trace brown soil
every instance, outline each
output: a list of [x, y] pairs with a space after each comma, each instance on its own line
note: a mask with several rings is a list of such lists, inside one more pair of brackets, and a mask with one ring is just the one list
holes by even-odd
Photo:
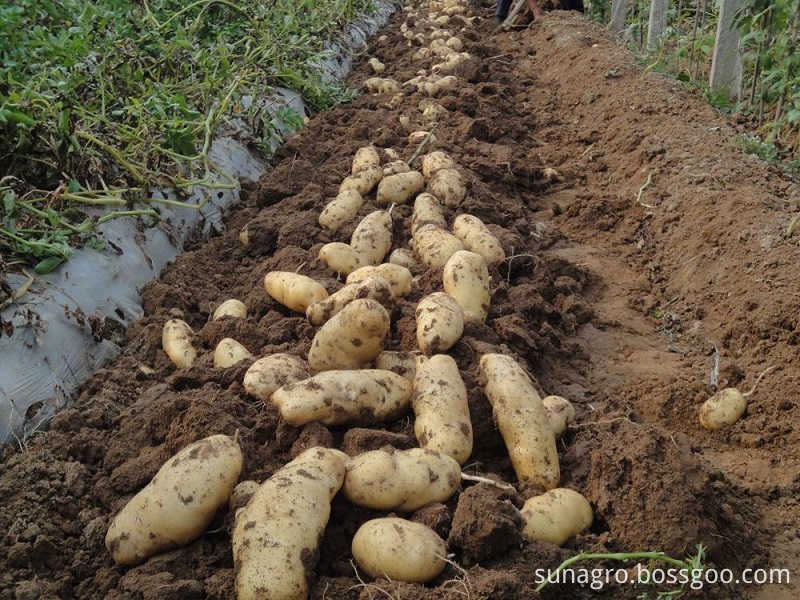
[[[412, 514], [447, 538], [455, 563], [429, 586], [357, 580], [348, 544], [359, 524], [377, 514], [336, 499], [312, 580], [314, 598], [534, 598], [535, 569], [555, 566], [578, 551], [613, 552], [660, 550], [680, 558], [705, 543], [709, 565], [739, 572], [748, 567], [787, 568], [800, 579], [800, 426], [797, 356], [800, 333], [800, 294], [796, 289], [798, 243], [781, 236], [799, 200], [796, 180], [735, 149], [736, 125], [672, 79], [644, 70], [600, 28], [576, 14], [554, 13], [526, 30], [498, 34], [489, 27], [492, 1], [474, 8], [481, 21], [462, 35], [473, 60], [459, 73], [463, 86], [438, 101], [449, 110], [436, 132], [439, 143], [460, 165], [470, 185], [462, 210], [487, 221], [513, 259], [493, 270], [493, 299], [487, 324], [469, 326], [453, 352], [468, 387], [476, 448], [468, 471], [516, 481], [478, 382], [477, 358], [489, 350], [510, 353], [525, 363], [544, 391], [569, 397], [577, 406], [578, 420], [560, 445], [562, 484], [585, 493], [597, 517], [592, 529], [561, 547], [521, 540], [516, 509], [532, 489], [504, 492], [484, 485], [468, 485], [455, 498]], [[47, 432], [33, 437], [22, 454], [7, 452], [0, 469], [0, 598], [212, 599], [234, 597], [229, 514], [223, 511], [201, 539], [132, 568], [115, 567], [103, 543], [110, 518], [151, 478], [165, 459], [196, 438], [238, 431], [245, 456], [244, 478], [263, 480], [303, 448], [322, 443], [354, 452], [390, 444], [403, 448], [414, 443], [410, 418], [403, 418], [381, 431], [291, 427], [241, 388], [246, 362], [221, 372], [210, 367], [213, 348], [222, 337], [235, 337], [257, 355], [307, 352], [315, 329], [267, 297], [260, 282], [268, 270], [297, 270], [317, 278], [332, 291], [342, 284], [314, 257], [323, 242], [348, 239], [353, 226], [332, 237], [319, 228], [315, 219], [340, 182], [356, 149], [369, 142], [413, 155], [397, 116], [416, 115], [420, 95], [408, 94], [398, 106], [372, 95], [318, 116], [279, 150], [270, 172], [245, 197], [223, 236], [197, 244], [143, 292], [146, 316], [129, 328], [123, 355], [87, 383], [74, 407], [56, 416]], [[720, 355], [719, 384], [748, 388], [762, 369], [779, 367], [760, 383], [741, 422], [719, 432], [706, 432], [698, 424], [697, 407], [715, 389], [708, 383], [716, 349]], [[193, 368], [176, 372], [160, 348], [161, 326], [172, 315], [183, 315], [196, 330], [201, 357]], [[396, 308], [390, 349], [414, 349], [414, 303], [440, 286], [440, 271], [418, 272], [414, 292]], [[420, 69], [400, 33], [398, 14], [369, 48], [401, 82]], [[693, 593], [696, 598], [800, 598], [800, 583], [767, 586], [715, 585]], [[231, 296], [246, 302], [249, 318], [208, 322], [215, 306]], [[543, 597], [591, 598], [599, 594], [585, 586], [547, 587]], [[393, 211], [396, 246], [407, 243], [410, 206]], [[613, 585], [607, 597], [634, 598], [643, 590]], [[356, 86], [369, 74], [362, 63], [350, 78]], [[237, 233], [248, 223], [251, 243], [243, 247]]]

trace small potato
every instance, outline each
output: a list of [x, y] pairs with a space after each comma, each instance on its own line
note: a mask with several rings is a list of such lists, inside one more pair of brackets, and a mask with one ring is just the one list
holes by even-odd
[[253, 358], [252, 354], [248, 351], [246, 347], [234, 339], [230, 338], [223, 338], [216, 346], [213, 359], [214, 368], [227, 368], [236, 364], [240, 361]]
[[444, 353], [456, 344], [461, 337], [464, 327], [464, 312], [460, 305], [454, 298], [443, 292], [434, 292], [419, 301], [415, 312], [416, 324], [416, 336], [419, 348], [425, 355]]
[[466, 323], [474, 321], [484, 322], [487, 317], [491, 299], [489, 275], [485, 260], [478, 254], [467, 251], [460, 251], [453, 254], [445, 265], [443, 272], [443, 284], [445, 292], [457, 300], [463, 309]]
[[414, 352], [400, 351], [384, 351], [377, 357], [375, 365], [376, 369], [388, 370], [398, 374], [413, 382], [415, 377], [416, 371], [417, 356]]
[[252, 480], [248, 480], [240, 482], [236, 485], [231, 494], [229, 501], [229, 510], [234, 511], [244, 507], [261, 484], [259, 482]]
[[414, 171], [392, 175], [382, 179], [378, 186], [376, 201], [379, 206], [387, 206], [392, 203], [397, 204], [405, 204], [424, 188], [424, 179], [421, 173]]
[[456, 166], [453, 160], [443, 151], [435, 151], [428, 154], [423, 158], [422, 171], [425, 178], [428, 179], [437, 171], [443, 169], [452, 169]]
[[463, 42], [457, 37], [454, 36], [447, 39], [445, 43], [447, 46], [451, 48], [457, 52], [461, 52], [463, 48]]
[[373, 57], [369, 59], [368, 63], [373, 72], [379, 75], [386, 71], [386, 65], [376, 58]]
[[410, 166], [406, 162], [402, 160], [397, 160], [389, 163], [383, 166], [383, 171], [384, 177], [397, 174], [410, 172], [411, 170]]
[[356, 174], [369, 168], [376, 166], [380, 166], [381, 163], [379, 154], [375, 146], [371, 145], [358, 149], [353, 159], [351, 173]]
[[456, 363], [452, 357], [440, 354], [427, 359], [418, 361], [414, 383], [414, 394], [412, 398], [412, 407], [416, 416], [414, 427], [415, 435], [422, 448], [437, 451], [453, 458], [462, 466], [472, 453], [473, 441], [473, 433], [468, 404], [467, 391]]
[[380, 422], [396, 418], [409, 407], [413, 384], [400, 375], [389, 371], [373, 369], [358, 370], [329, 370], [302, 381], [290, 384], [279, 389], [272, 395], [272, 401], [279, 409], [284, 420], [291, 425], [298, 426], [317, 421], [325, 425], [345, 425], [361, 422]]
[[217, 320], [224, 317], [239, 318], [246, 318], [247, 314], [247, 308], [245, 304], [239, 300], [235, 299], [229, 299], [219, 305], [213, 314], [212, 320]]
[[387, 210], [379, 210], [366, 215], [357, 226], [352, 235], [350, 245], [364, 260], [366, 265], [379, 265], [392, 247], [393, 223], [392, 218]]
[[441, 573], [446, 565], [446, 546], [444, 541], [431, 529], [425, 525], [397, 518], [381, 518], [367, 521], [357, 531], [353, 539], [351, 551], [359, 567], [371, 577], [416, 583], [424, 583], [433, 579]]
[[340, 193], [331, 201], [326, 206], [320, 214], [318, 219], [319, 225], [329, 231], [336, 231], [355, 217], [362, 206], [364, 201], [360, 193], [354, 189], [348, 189]]
[[443, 230], [447, 230], [447, 223], [444, 216], [442, 206], [438, 199], [429, 193], [421, 193], [415, 199], [410, 228], [412, 237], [425, 225], [432, 225]]
[[389, 311], [393, 310], [395, 298], [390, 285], [385, 279], [378, 277], [372, 277], [360, 282], [348, 284], [324, 300], [309, 306], [306, 312], [306, 318], [312, 325], [321, 326], [344, 308], [348, 304], [357, 299], [371, 299], [377, 301]]
[[462, 242], [449, 232], [434, 225], [425, 225], [417, 229], [412, 238], [413, 246], [415, 253], [425, 265], [431, 268], [443, 267], [454, 254], [465, 249]]
[[586, 498], [578, 492], [565, 488], [555, 488], [541, 495], [530, 498], [526, 501], [521, 511], [524, 524], [523, 535], [530, 540], [549, 542], [560, 546], [570, 539], [591, 526], [593, 522], [593, 512], [590, 504]]
[[453, 225], [453, 234], [462, 241], [467, 250], [474, 252], [483, 256], [487, 264], [497, 263], [505, 260], [506, 255], [498, 239], [494, 236], [480, 219], [471, 215], [463, 214], [455, 218]]
[[435, 145], [438, 139], [436, 135], [428, 131], [421, 130], [412, 132], [408, 137], [409, 143], [415, 145], [420, 144], [427, 140], [430, 145]]
[[355, 505], [378, 510], [393, 510], [410, 512], [433, 502], [444, 502], [457, 491], [461, 481], [459, 464], [451, 457], [437, 451], [418, 448], [402, 451], [387, 447], [383, 449], [363, 453], [349, 460], [346, 464], [347, 472], [342, 490], [345, 497]]
[[376, 266], [368, 266], [362, 267], [352, 272], [347, 276], [346, 283], [356, 283], [361, 282], [371, 277], [379, 277], [388, 281], [396, 298], [400, 298], [407, 295], [411, 292], [412, 284], [412, 275], [408, 268], [396, 264], [388, 263], [384, 263]]
[[184, 321], [179, 319], [170, 319], [164, 325], [162, 331], [162, 347], [173, 364], [179, 368], [183, 368], [190, 367], [196, 358], [196, 351], [192, 344], [192, 338], [194, 333], [190, 326]]
[[367, 259], [361, 255], [358, 251], [348, 244], [341, 242], [331, 242], [323, 246], [320, 250], [318, 258], [325, 263], [328, 268], [337, 273], [347, 275], [360, 268], [368, 265]]
[[741, 418], [745, 411], [747, 406], [747, 397], [737, 389], [733, 388], [724, 388], [703, 403], [699, 410], [699, 419], [702, 426], [708, 430], [718, 430], [733, 424]]
[[272, 271], [265, 276], [264, 285], [266, 292], [276, 301], [294, 311], [304, 314], [308, 306], [328, 297], [328, 292], [324, 287], [313, 279], [304, 275], [285, 271]]
[[351, 302], [319, 329], [312, 342], [308, 357], [309, 366], [316, 371], [322, 371], [338, 369], [359, 369], [365, 367], [380, 354], [389, 336], [390, 324], [389, 314], [380, 303], [369, 299], [359, 299]]
[[243, 384], [245, 392], [266, 402], [277, 389], [287, 384], [306, 379], [311, 376], [311, 372], [306, 362], [298, 356], [282, 353], [277, 353], [256, 360], [245, 373]]
[[404, 267], [405, 268], [410, 270], [418, 266], [417, 260], [412, 250], [405, 248], [398, 248], [391, 252], [389, 259], [389, 263]]
[[429, 59], [431, 55], [430, 48], [424, 47], [417, 50], [412, 56], [412, 61], [417, 62], [421, 62]]
[[399, 92], [400, 90], [399, 84], [394, 79], [388, 78], [373, 77], [364, 81], [363, 86], [369, 93], [376, 94], [391, 94]]
[[188, 445], [167, 461], [147, 486], [132, 498], [113, 520], [106, 535], [105, 544], [117, 565], [138, 565], [154, 554], [189, 543], [199, 537], [214, 518], [218, 508], [227, 503], [242, 470], [243, 458], [238, 443], [226, 435], [214, 435]]
[[356, 190], [362, 197], [368, 195], [379, 183], [383, 177], [383, 169], [378, 165], [371, 165], [355, 174], [349, 176], [344, 179], [340, 185], [338, 192], [341, 193], [347, 190]]
[[566, 431], [568, 426], [574, 422], [575, 418], [575, 409], [571, 402], [565, 398], [558, 396], [551, 395], [544, 398], [542, 402], [548, 412], [549, 422], [552, 430], [557, 438], [562, 437]]
[[430, 193], [440, 200], [446, 206], [453, 208], [458, 207], [463, 201], [466, 196], [467, 190], [458, 171], [452, 168], [443, 168], [432, 174], [427, 186], [427, 192]]

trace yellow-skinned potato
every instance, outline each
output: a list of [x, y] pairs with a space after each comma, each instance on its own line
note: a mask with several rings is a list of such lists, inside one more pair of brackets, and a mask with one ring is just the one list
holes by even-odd
[[424, 189], [424, 179], [422, 174], [417, 171], [408, 171], [410, 172], [396, 174], [383, 178], [378, 185], [376, 200], [377, 204], [381, 206], [387, 206], [392, 203], [397, 204], [404, 204]]
[[465, 322], [479, 321], [484, 322], [487, 316], [491, 298], [489, 275], [485, 260], [478, 254], [464, 250], [454, 253], [446, 263], [443, 272], [443, 282], [444, 290], [460, 304], [464, 312]]
[[266, 292], [275, 300], [293, 311], [304, 314], [309, 305], [328, 297], [328, 292], [321, 284], [308, 276], [286, 271], [272, 271], [265, 276], [264, 285]]
[[390, 327], [390, 315], [381, 304], [371, 299], [359, 299], [351, 302], [319, 329], [314, 337], [308, 357], [309, 366], [316, 371], [323, 371], [339, 369], [360, 369], [365, 367], [380, 354], [388, 338]]
[[445, 219], [441, 204], [436, 197], [428, 193], [421, 193], [415, 199], [411, 222], [411, 235], [414, 236], [418, 230], [427, 225], [432, 225], [443, 230], [447, 230], [447, 223]]
[[434, 172], [428, 182], [427, 191], [440, 200], [446, 206], [454, 208], [460, 205], [466, 196], [467, 189], [459, 172], [453, 168], [445, 168]]
[[266, 402], [277, 389], [287, 384], [306, 379], [312, 375], [307, 363], [298, 356], [282, 353], [277, 353], [256, 360], [249, 368], [244, 377], [243, 385], [246, 392]]
[[416, 322], [416, 335], [419, 348], [425, 355], [444, 353], [457, 343], [461, 336], [464, 328], [464, 314], [462, 308], [456, 300], [444, 292], [434, 292], [419, 301], [415, 312]]
[[369, 59], [368, 63], [373, 72], [377, 74], [381, 74], [385, 71], [386, 67], [384, 63], [383, 63], [378, 59], [374, 57]]
[[422, 172], [425, 178], [429, 179], [436, 171], [447, 168], [451, 169], [455, 167], [455, 163], [449, 155], [442, 151], [435, 151], [426, 155], [423, 159], [422, 168]]
[[371, 299], [377, 301], [389, 311], [393, 310], [395, 298], [391, 286], [385, 279], [378, 277], [372, 277], [360, 282], [348, 284], [324, 300], [309, 306], [306, 312], [307, 319], [312, 325], [321, 326], [341, 311], [344, 306], [357, 299]]
[[438, 139], [436, 135], [429, 131], [421, 130], [411, 132], [408, 137], [408, 142], [413, 145], [422, 144], [426, 139], [430, 145], [435, 145]]
[[223, 338], [216, 346], [213, 359], [214, 368], [227, 368], [236, 364], [240, 361], [253, 358], [252, 354], [247, 349], [247, 348], [233, 338]]
[[234, 488], [228, 501], [229, 510], [235, 511], [244, 507], [255, 492], [262, 485], [258, 482], [253, 480], [248, 480], [238, 483]]
[[196, 358], [196, 351], [192, 344], [192, 338], [194, 333], [190, 326], [184, 321], [179, 319], [171, 319], [166, 322], [162, 330], [162, 347], [173, 364], [180, 368], [190, 367]]
[[347, 277], [346, 284], [361, 282], [372, 277], [379, 277], [388, 281], [396, 298], [404, 297], [411, 292], [412, 282], [413, 277], [409, 269], [399, 265], [390, 263], [385, 263], [375, 266], [368, 266], [362, 267], [352, 272]]
[[233, 532], [233, 550], [236, 596], [238, 600], [307, 600], [309, 589], [306, 574], [314, 568], [318, 554], [318, 548], [330, 515], [330, 502], [342, 485], [345, 469], [338, 453], [318, 446], [307, 450], [275, 473], [255, 492], [245, 508], [237, 514]]
[[453, 223], [453, 234], [462, 241], [466, 249], [483, 256], [487, 264], [491, 264], [503, 261], [507, 257], [498, 239], [494, 236], [480, 219], [471, 215], [462, 214], [456, 217]]
[[512, 464], [519, 480], [523, 482], [527, 481], [540, 485], [548, 490], [558, 487], [560, 472], [555, 436], [550, 426], [547, 412], [537, 391], [524, 369], [511, 357], [499, 354], [484, 354], [480, 360], [480, 369], [484, 382], [484, 390], [493, 408], [494, 419], [507, 447]]
[[418, 266], [418, 262], [412, 250], [405, 248], [397, 248], [390, 254], [389, 263], [403, 267], [409, 270]]
[[392, 218], [387, 210], [379, 210], [366, 215], [361, 221], [352, 234], [350, 245], [364, 260], [366, 264], [375, 266], [381, 263], [392, 246], [393, 224]]
[[339, 193], [334, 199], [329, 202], [320, 214], [318, 219], [319, 225], [329, 231], [336, 231], [355, 217], [363, 204], [363, 199], [360, 193], [355, 189], [348, 189]]
[[412, 382], [414, 381], [417, 366], [417, 356], [415, 353], [406, 351], [383, 351], [377, 358], [375, 364], [376, 369], [389, 370], [402, 376]]
[[402, 160], [395, 160], [383, 166], [383, 172], [385, 177], [392, 175], [409, 172], [412, 171], [410, 167], [406, 162]]
[[433, 225], [422, 225], [414, 234], [412, 240], [414, 251], [423, 263], [430, 268], [436, 268], [443, 267], [454, 254], [464, 250], [464, 245], [459, 239], [446, 230]]
[[560, 546], [573, 537], [590, 527], [593, 521], [593, 512], [590, 504], [587, 499], [578, 492], [565, 488], [557, 488], [548, 491], [544, 494], [530, 498], [525, 503], [521, 512], [524, 524], [523, 535], [533, 541], [546, 541]]
[[225, 435], [214, 435], [188, 445], [167, 461], [148, 485], [132, 498], [113, 520], [106, 535], [105, 543], [117, 565], [138, 565], [154, 554], [189, 543], [200, 536], [215, 516], [218, 508], [227, 503], [241, 472], [243, 460], [241, 451], [237, 442]]
[[392, 510], [410, 512], [433, 502], [443, 502], [452, 496], [460, 486], [461, 473], [459, 464], [448, 455], [435, 451], [418, 448], [402, 451], [387, 447], [383, 449], [366, 452], [350, 459], [346, 464], [346, 476], [342, 491], [345, 497], [354, 505], [380, 510]]
[[575, 416], [575, 409], [571, 402], [565, 398], [558, 396], [552, 395], [543, 398], [542, 402], [548, 412], [548, 416], [551, 428], [557, 438], [562, 437], [566, 431], [568, 426], [574, 422]]
[[381, 163], [379, 154], [375, 146], [370, 145], [359, 149], [356, 153], [353, 160], [351, 172], [355, 174], [373, 166], [380, 166]]
[[361, 569], [372, 577], [416, 583], [424, 583], [431, 580], [441, 573], [446, 565], [446, 546], [444, 541], [431, 529], [425, 525], [397, 518], [382, 518], [368, 521], [358, 529], [353, 539], [351, 550], [354, 558]]
[[341, 193], [347, 190], [355, 190], [363, 197], [370, 193], [378, 184], [383, 177], [383, 171], [380, 165], [371, 165], [356, 173], [345, 178], [340, 185], [338, 192]]
[[699, 410], [699, 419], [702, 426], [708, 430], [718, 430], [730, 425], [739, 420], [746, 410], [747, 404], [747, 397], [735, 388], [726, 388], [721, 390], [702, 404]]
[[239, 318], [246, 318], [247, 314], [247, 308], [245, 304], [239, 300], [235, 299], [229, 299], [219, 305], [213, 314], [212, 320], [217, 320], [224, 317]]
[[438, 354], [427, 360], [418, 361], [414, 383], [414, 394], [412, 398], [412, 407], [416, 416], [414, 427], [415, 435], [422, 448], [437, 451], [451, 457], [461, 465], [465, 463], [471, 454], [473, 445], [473, 434], [468, 404], [466, 388], [454, 359], [447, 355]]
[[320, 250], [318, 258], [325, 263], [328, 268], [337, 273], [347, 275], [360, 268], [368, 265], [367, 259], [360, 254], [357, 250], [348, 244], [341, 242], [331, 242], [323, 246]]
[[272, 400], [279, 409], [284, 420], [291, 425], [298, 426], [317, 421], [327, 425], [345, 425], [363, 421], [380, 422], [395, 418], [408, 408], [412, 391], [412, 384], [400, 375], [389, 371], [374, 369], [356, 370], [331, 370], [320, 373], [306, 380], [290, 384], [279, 389], [272, 395]]
[[392, 94], [400, 92], [400, 86], [396, 80], [389, 78], [372, 77], [364, 81], [364, 87], [369, 93], [376, 94]]

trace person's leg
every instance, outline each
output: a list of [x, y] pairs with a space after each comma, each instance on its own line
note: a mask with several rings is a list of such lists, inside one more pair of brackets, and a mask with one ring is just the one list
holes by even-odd
[[498, 19], [505, 19], [508, 15], [510, 7], [512, 0], [498, 0], [496, 6], [495, 17]]
[[574, 10], [583, 13], [584, 11], [584, 7], [583, 0], [561, 0], [561, 8], [564, 10]]

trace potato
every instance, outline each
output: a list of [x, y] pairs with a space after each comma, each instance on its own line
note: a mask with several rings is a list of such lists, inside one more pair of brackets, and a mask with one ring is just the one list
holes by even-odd
[[425, 178], [428, 179], [437, 171], [443, 169], [452, 169], [456, 166], [453, 160], [443, 151], [435, 151], [428, 154], [423, 158], [422, 171]]
[[424, 47], [417, 50], [412, 56], [412, 61], [419, 62], [424, 61], [430, 58], [431, 52], [429, 48]]
[[378, 165], [373, 165], [367, 167], [355, 174], [349, 176], [344, 179], [340, 185], [338, 192], [341, 193], [348, 190], [355, 190], [363, 197], [370, 193], [378, 184], [383, 179], [383, 169]]
[[436, 135], [428, 131], [421, 130], [412, 132], [408, 137], [409, 144], [420, 144], [428, 140], [428, 144], [435, 145], [438, 139]]
[[268, 401], [272, 394], [279, 388], [290, 383], [306, 379], [311, 376], [311, 372], [306, 362], [298, 356], [282, 353], [277, 353], [256, 360], [249, 368], [245, 374], [243, 384], [245, 392], [258, 398], [264, 402]]
[[364, 87], [369, 93], [376, 94], [392, 94], [400, 91], [400, 86], [394, 79], [388, 78], [372, 77], [364, 81]]
[[574, 422], [575, 416], [575, 410], [571, 402], [565, 398], [558, 396], [551, 395], [544, 398], [542, 402], [548, 412], [548, 417], [551, 428], [557, 438], [562, 437], [566, 431], [568, 426]]
[[379, 206], [386, 206], [392, 203], [397, 204], [405, 204], [424, 188], [424, 179], [421, 173], [417, 171], [410, 171], [408, 172], [391, 175], [382, 179], [378, 186], [376, 201]]
[[344, 425], [359, 422], [380, 422], [397, 418], [409, 405], [413, 385], [400, 375], [387, 370], [364, 369], [360, 370], [329, 370], [318, 374], [306, 380], [290, 384], [279, 389], [272, 395], [272, 401], [279, 409], [284, 420], [291, 425], [298, 426], [317, 421], [325, 425]]
[[453, 223], [453, 234], [462, 241], [467, 250], [474, 252], [483, 256], [487, 264], [497, 263], [505, 260], [506, 255], [498, 239], [494, 236], [480, 219], [471, 215], [463, 214], [456, 217]]
[[434, 225], [424, 225], [416, 230], [412, 238], [413, 247], [416, 254], [424, 264], [430, 268], [436, 268], [443, 267], [454, 254], [465, 249], [462, 242], [449, 232]]
[[445, 43], [447, 46], [451, 48], [457, 52], [461, 52], [463, 48], [463, 42], [457, 37], [454, 36], [447, 39]]
[[279, 303], [296, 312], [304, 314], [309, 305], [328, 297], [328, 292], [323, 286], [308, 276], [286, 271], [272, 271], [265, 276], [264, 285], [266, 292]]
[[355, 217], [362, 206], [364, 201], [360, 193], [355, 189], [348, 189], [341, 192], [331, 201], [326, 206], [320, 214], [318, 218], [319, 225], [329, 231], [336, 231]]
[[418, 448], [401, 451], [388, 446], [383, 449], [362, 453], [346, 462], [346, 475], [342, 493], [353, 504], [371, 509], [410, 512], [434, 502], [444, 502], [456, 492], [460, 484], [460, 466], [453, 458], [437, 451]]
[[446, 546], [444, 541], [431, 529], [425, 525], [397, 518], [381, 518], [367, 521], [357, 531], [353, 539], [351, 550], [354, 558], [360, 568], [369, 575], [376, 578], [385, 577], [393, 580], [417, 583], [423, 583], [431, 580], [441, 573], [446, 565]]
[[246, 347], [234, 339], [230, 338], [223, 338], [218, 344], [215, 349], [213, 360], [213, 364], [215, 368], [227, 368], [236, 364], [240, 361], [253, 358], [252, 354], [248, 351]]
[[555, 436], [550, 427], [547, 412], [536, 389], [524, 369], [511, 357], [492, 353], [481, 356], [480, 368], [484, 384], [484, 390], [492, 406], [495, 421], [507, 447], [515, 471], [520, 481], [538, 484], [548, 490], [558, 486], [560, 471]]
[[422, 113], [423, 122], [426, 127], [430, 127], [434, 124], [439, 122], [447, 112], [445, 108], [439, 104], [429, 99], [427, 99], [420, 103], [420, 109]]
[[384, 177], [397, 174], [410, 172], [411, 170], [410, 166], [406, 162], [402, 160], [395, 160], [383, 166], [383, 171]]
[[421, 193], [415, 198], [411, 222], [411, 235], [414, 236], [419, 229], [426, 225], [433, 225], [441, 229], [446, 230], [447, 226], [443, 211], [442, 206], [438, 199], [429, 193]]
[[371, 277], [360, 282], [348, 284], [324, 300], [309, 306], [306, 312], [306, 318], [312, 325], [321, 326], [341, 311], [344, 306], [357, 299], [371, 299], [377, 301], [389, 311], [393, 310], [395, 298], [390, 285], [385, 279], [378, 277]]
[[427, 192], [435, 196], [446, 206], [454, 208], [460, 205], [466, 196], [467, 189], [463, 182], [459, 171], [453, 168], [443, 168], [432, 174], [427, 186]]
[[213, 314], [212, 320], [217, 320], [224, 317], [239, 318], [246, 318], [247, 314], [247, 308], [245, 304], [239, 300], [235, 299], [229, 299], [219, 305]]
[[593, 512], [590, 504], [586, 498], [578, 492], [565, 488], [552, 489], [541, 495], [530, 498], [526, 501], [521, 511], [524, 524], [523, 535], [533, 541], [543, 541], [552, 543], [560, 546], [570, 539], [591, 526], [593, 522]]
[[259, 482], [252, 480], [247, 480], [239, 483], [234, 487], [228, 502], [229, 510], [234, 511], [244, 507], [261, 484]]
[[412, 397], [412, 407], [416, 416], [414, 427], [415, 436], [422, 448], [437, 451], [451, 457], [463, 466], [472, 452], [473, 442], [473, 434], [467, 398], [467, 392], [455, 360], [448, 355], [438, 354], [427, 360], [418, 360], [414, 382], [414, 393]]
[[388, 263], [384, 263], [376, 266], [368, 266], [362, 267], [352, 272], [347, 276], [346, 283], [358, 283], [372, 277], [379, 277], [388, 281], [396, 298], [404, 297], [411, 292], [412, 282], [412, 275], [408, 268], [396, 264]]
[[405, 248], [398, 248], [391, 252], [389, 259], [389, 263], [403, 267], [409, 270], [418, 266], [417, 260], [412, 250]]
[[464, 325], [464, 314], [460, 305], [454, 298], [443, 292], [434, 292], [419, 301], [415, 312], [416, 324], [416, 337], [419, 348], [425, 355], [444, 353], [457, 343], [463, 333]]
[[724, 388], [703, 403], [699, 410], [699, 419], [702, 426], [708, 430], [718, 430], [733, 424], [741, 418], [745, 411], [747, 406], [747, 397], [737, 389], [733, 388]]
[[189, 543], [199, 537], [210, 523], [221, 506], [227, 503], [241, 472], [243, 459], [238, 443], [227, 435], [214, 435], [188, 445], [166, 462], [147, 486], [132, 498], [113, 520], [106, 535], [105, 544], [117, 565], [139, 565], [154, 554]]
[[352, 234], [350, 245], [364, 260], [366, 265], [379, 265], [392, 247], [393, 222], [391, 216], [387, 210], [379, 210], [366, 215], [360, 222]]
[[452, 255], [445, 265], [443, 272], [443, 284], [445, 292], [452, 296], [462, 307], [465, 317], [465, 323], [476, 321], [484, 322], [487, 316], [491, 298], [488, 271], [485, 261], [479, 254], [467, 251], [459, 251]]
[[164, 325], [162, 331], [162, 347], [172, 363], [176, 366], [180, 368], [190, 367], [196, 358], [196, 351], [192, 344], [192, 338], [194, 333], [190, 326], [184, 321], [179, 319], [170, 319]]
[[356, 174], [369, 168], [376, 166], [380, 166], [381, 163], [379, 154], [375, 146], [370, 145], [358, 149], [353, 159], [351, 173]]
[[316, 371], [322, 371], [338, 369], [359, 369], [365, 367], [380, 354], [388, 338], [390, 327], [390, 317], [385, 308], [379, 303], [370, 299], [359, 299], [351, 302], [319, 329], [312, 342], [308, 357], [309, 366]]
[[360, 268], [368, 265], [367, 259], [360, 254], [357, 250], [348, 244], [341, 242], [331, 242], [323, 246], [320, 250], [318, 258], [325, 263], [328, 268], [337, 273], [347, 275]]
[[238, 600], [261, 600], [265, 599], [306, 600], [309, 590], [306, 574], [312, 571], [316, 563], [319, 545], [330, 515], [330, 502], [342, 485], [345, 469], [339, 454], [327, 449], [316, 447], [307, 450], [275, 473], [259, 487], [245, 508], [238, 512], [233, 531], [233, 552], [236, 596]]
[[416, 372], [417, 354], [405, 351], [383, 351], [378, 356], [375, 363], [375, 368], [394, 372], [413, 382], [415, 377]]
[[382, 74], [386, 69], [386, 65], [378, 59], [374, 57], [369, 59], [368, 64], [374, 73], [378, 74]]

